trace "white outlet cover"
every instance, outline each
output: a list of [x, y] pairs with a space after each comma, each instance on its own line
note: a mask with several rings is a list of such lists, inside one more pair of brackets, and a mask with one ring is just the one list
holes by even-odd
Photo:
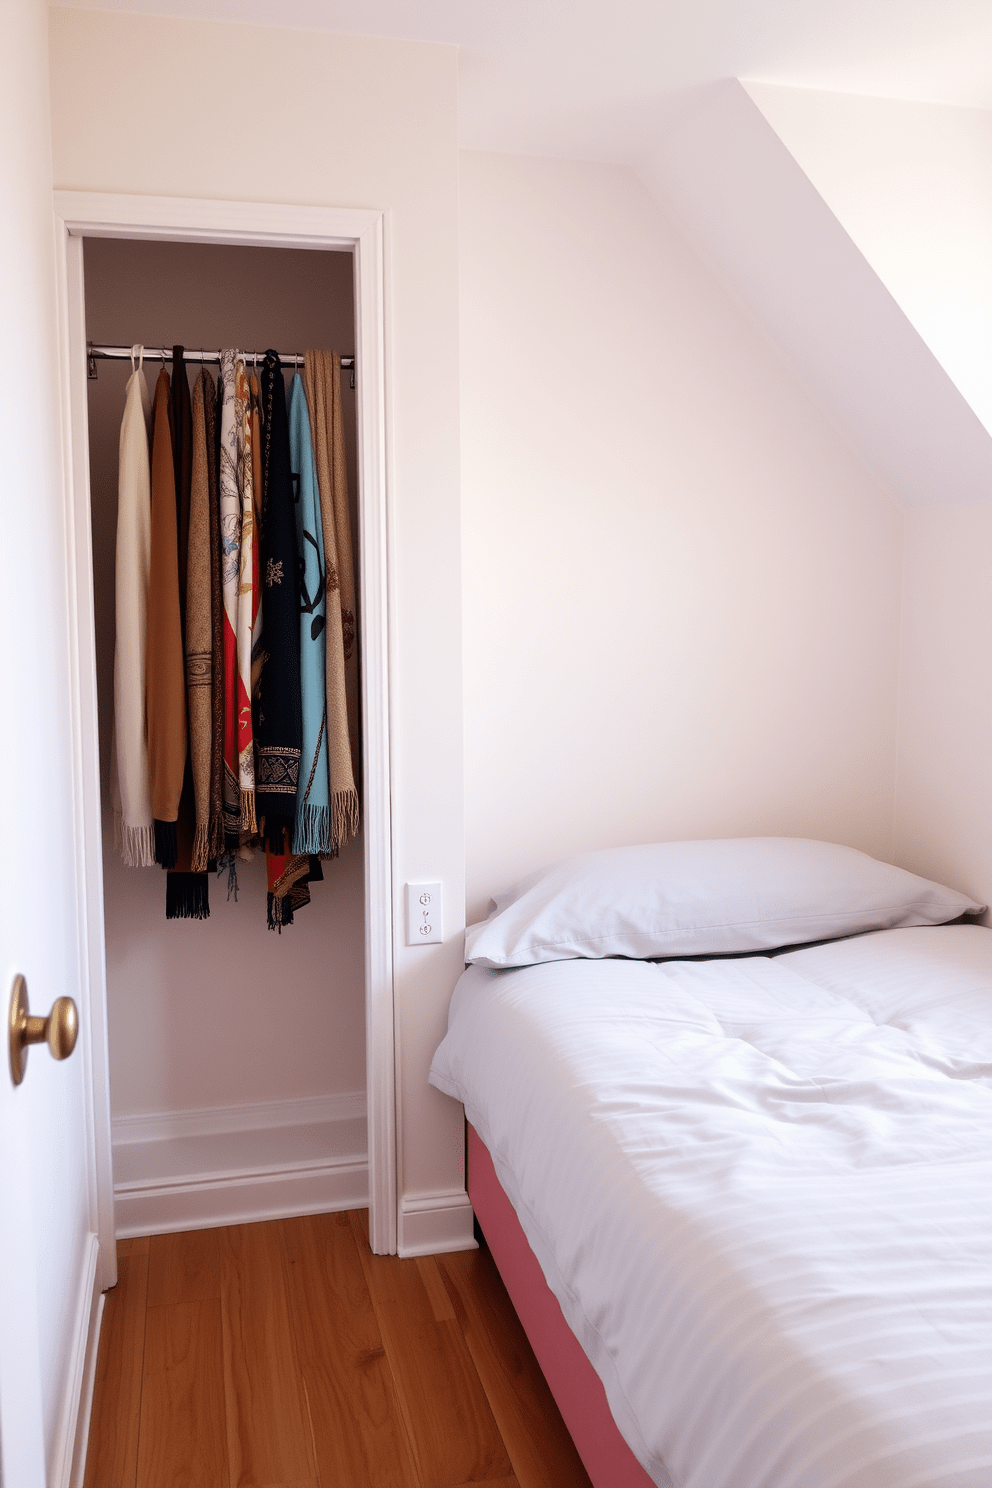
[[406, 883], [407, 945], [418, 945], [440, 943], [443, 938], [442, 907], [442, 886], [440, 882]]

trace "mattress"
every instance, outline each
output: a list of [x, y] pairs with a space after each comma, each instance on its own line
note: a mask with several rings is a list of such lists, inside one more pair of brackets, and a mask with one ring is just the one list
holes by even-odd
[[882, 931], [776, 956], [660, 962], [574, 960], [500, 971], [471, 967], [459, 981], [430, 1079], [466, 1105], [563, 1314], [603, 1382], [617, 1426], [660, 1488], [990, 1488], [992, 1465], [992, 931], [972, 925]]

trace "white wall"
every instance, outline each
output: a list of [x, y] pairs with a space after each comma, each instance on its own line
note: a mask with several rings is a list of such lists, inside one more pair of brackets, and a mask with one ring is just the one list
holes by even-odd
[[989, 431], [992, 427], [992, 158], [992, 111], [747, 83], [748, 92]]
[[[748, 83], [747, 91], [984, 424], [992, 429], [992, 112]], [[962, 493], [943, 469], [944, 506], [907, 515], [894, 854], [906, 866], [992, 902], [992, 786], [987, 765], [992, 748], [992, 696], [983, 679], [981, 658], [992, 641], [992, 595], [987, 574], [992, 544], [992, 485], [986, 480]]]
[[4, 1022], [14, 973], [26, 976], [32, 1012], [45, 1015], [60, 994], [76, 998], [83, 1031], [72, 1059], [56, 1065], [44, 1047], [31, 1052], [25, 1081], [15, 1092], [9, 1079], [6, 1044], [0, 1057], [0, 1317], [0, 1411], [3, 1415], [0, 1473], [10, 1488], [39, 1481], [20, 1451], [41, 1413], [48, 1481], [59, 1482], [73, 1444], [75, 1347], [84, 1344], [90, 1301], [86, 1291], [86, 1261], [93, 1258], [86, 1082], [88, 1008], [81, 983], [77, 892], [74, 876], [74, 702], [70, 678], [63, 476], [45, 7], [41, 0], [17, 0], [3, 8], [3, 41], [0, 47], [0, 217], [3, 239], [0, 285], [0, 341], [5, 349], [0, 396], [0, 437], [5, 453], [0, 489], [0, 536], [4, 576], [0, 594], [3, 801], [0, 864], [0, 985]]
[[543, 862], [588, 847], [669, 837], [778, 833], [826, 837], [885, 856], [891, 852], [902, 518], [631, 174], [621, 168], [467, 153], [461, 162], [461, 319], [467, 864], [469, 917], [484, 913], [489, 893]]
[[[377, 208], [386, 210], [392, 563], [393, 852], [396, 883], [396, 976], [400, 1070], [401, 1189], [404, 1198], [460, 1188], [464, 1166], [460, 1113], [425, 1083], [430, 1056], [444, 1029], [448, 995], [460, 966], [463, 859], [458, 476], [456, 56], [451, 48], [216, 23], [55, 9], [51, 21], [54, 182], [60, 188]], [[448, 938], [444, 947], [403, 947], [400, 885], [408, 878], [445, 881]]]
[[987, 659], [992, 643], [992, 586], [988, 577], [992, 550], [992, 506], [976, 505], [913, 514], [907, 521], [904, 622], [896, 809], [896, 860], [913, 870], [959, 888], [992, 904], [992, 773], [992, 689], [989, 684]]

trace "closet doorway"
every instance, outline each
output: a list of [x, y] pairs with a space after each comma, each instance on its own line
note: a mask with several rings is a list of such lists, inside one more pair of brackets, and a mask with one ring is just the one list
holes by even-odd
[[[110, 1091], [113, 1082], [119, 1218], [124, 1228], [189, 1228], [204, 1221], [220, 1223], [313, 1204], [339, 1182], [342, 1203], [354, 1204], [355, 1164], [320, 1162], [321, 1129], [350, 1138], [366, 1116], [371, 1244], [380, 1253], [397, 1248], [388, 768], [386, 538], [381, 216], [373, 212], [56, 193], [62, 225], [66, 361], [71, 422], [71, 485], [79, 705], [87, 744], [80, 764], [85, 823], [77, 867], [87, 885], [89, 1047], [104, 1287], [112, 1281], [113, 1192]], [[88, 375], [86, 342], [293, 351], [320, 344], [355, 358], [354, 391], [343, 377], [358, 580], [362, 702], [363, 832], [314, 886], [312, 902], [280, 937], [266, 931], [264, 868], [255, 863], [240, 873], [239, 902], [228, 901], [226, 881], [210, 880], [211, 918], [205, 922], [166, 922], [160, 871], [125, 868], [114, 855], [107, 792], [112, 686], [116, 434], [130, 365], [99, 360], [95, 385]], [[145, 360], [150, 390], [162, 363]], [[350, 1111], [363, 1084], [366, 1109]]]

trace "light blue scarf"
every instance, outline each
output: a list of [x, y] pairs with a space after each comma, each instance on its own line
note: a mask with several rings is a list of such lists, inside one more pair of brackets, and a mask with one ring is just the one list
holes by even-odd
[[300, 568], [300, 665], [302, 708], [302, 749], [292, 850], [296, 854], [325, 854], [333, 852], [331, 823], [326, 726], [325, 651], [326, 600], [326, 576], [318, 485], [307, 404], [299, 373], [292, 381], [288, 410], [291, 469], [293, 473], [297, 540]]

